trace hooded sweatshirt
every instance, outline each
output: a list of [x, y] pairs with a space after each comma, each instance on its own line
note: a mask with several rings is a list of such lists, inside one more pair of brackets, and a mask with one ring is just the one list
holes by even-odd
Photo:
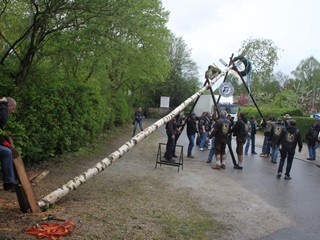
[[278, 141], [278, 145], [282, 144], [282, 148], [294, 150], [298, 143], [299, 149], [300, 152], [302, 148], [301, 132], [294, 126], [290, 126], [290, 124], [287, 128], [283, 129], [283, 130], [281, 133]]

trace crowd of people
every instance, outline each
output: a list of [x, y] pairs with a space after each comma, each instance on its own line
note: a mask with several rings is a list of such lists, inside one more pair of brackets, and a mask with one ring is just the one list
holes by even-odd
[[[263, 130], [264, 139], [260, 158], [270, 158], [272, 164], [279, 164], [276, 175], [279, 179], [284, 173], [284, 179], [288, 180], [292, 179], [290, 174], [296, 149], [301, 152], [303, 146], [302, 141], [301, 132], [296, 126], [296, 121], [287, 114], [281, 118], [276, 119], [271, 117], [267, 120], [263, 118], [259, 125], [254, 115], [248, 119], [243, 112], [239, 112], [237, 121], [234, 122], [230, 114], [223, 110], [223, 111], [212, 114], [205, 112], [198, 118], [195, 113], [191, 113], [186, 119], [179, 122], [181, 118], [180, 114], [165, 125], [168, 139], [166, 152], [163, 157], [170, 162], [175, 157], [174, 148], [177, 137], [181, 132], [181, 126], [186, 123], [186, 131], [189, 142], [187, 150], [187, 158], [195, 158], [193, 151], [196, 144], [201, 152], [209, 149], [206, 163], [212, 163], [211, 168], [218, 170], [226, 168], [226, 158], [227, 146], [232, 152], [232, 139], [235, 138], [236, 145], [234, 157], [234, 168], [239, 170], [243, 169], [244, 161], [244, 157], [250, 153], [254, 155], [257, 154], [255, 144], [257, 129]], [[315, 160], [316, 156], [316, 148], [320, 146], [318, 138], [320, 127], [320, 121], [318, 121], [310, 127], [306, 136], [310, 156], [307, 160]], [[286, 162], [286, 169], [283, 168]]]

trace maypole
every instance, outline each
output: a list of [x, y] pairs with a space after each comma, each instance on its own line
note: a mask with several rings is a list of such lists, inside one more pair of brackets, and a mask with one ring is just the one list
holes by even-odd
[[118, 159], [127, 153], [131, 149], [141, 141], [145, 139], [149, 135], [155, 131], [160, 127], [172, 119], [180, 112], [185, 108], [191, 103], [195, 101], [216, 82], [217, 82], [219, 78], [226, 75], [231, 68], [232, 70], [233, 64], [231, 64], [226, 70], [220, 73], [214, 78], [208, 82], [208, 84], [203, 87], [196, 93], [190, 97], [181, 104], [171, 112], [167, 115], [156, 122], [135, 136], [129, 141], [124, 144], [119, 148], [115, 151], [92, 167], [60, 187], [44, 197], [39, 200], [38, 203], [39, 207], [43, 210], [47, 209], [53, 204], [65, 196], [69, 193], [88, 181], [100, 172], [101, 172], [111, 165]]

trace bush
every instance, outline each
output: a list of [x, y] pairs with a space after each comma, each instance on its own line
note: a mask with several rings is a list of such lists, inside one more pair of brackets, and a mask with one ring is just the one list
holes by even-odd
[[[303, 117], [303, 113], [300, 109], [290, 108], [266, 108], [262, 107], [264, 108], [259, 108], [264, 118], [268, 120], [270, 116], [271, 117], [279, 118], [283, 119], [284, 114], [289, 114], [297, 123], [297, 128], [300, 129], [302, 140], [305, 141], [305, 136], [309, 127], [316, 121], [316, 119], [308, 117]], [[261, 118], [259, 114], [257, 109], [254, 107], [241, 107], [240, 111], [244, 112], [246, 115], [248, 120], [252, 115], [256, 117], [258, 124], [260, 123], [262, 119]]]

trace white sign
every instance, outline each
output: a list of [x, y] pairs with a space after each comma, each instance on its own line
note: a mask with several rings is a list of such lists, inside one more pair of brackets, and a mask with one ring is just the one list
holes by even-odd
[[228, 97], [233, 95], [234, 91], [234, 89], [231, 83], [227, 82], [223, 83], [222, 83], [219, 88], [219, 94], [224, 97]]
[[170, 104], [170, 97], [161, 96], [160, 103], [160, 108], [169, 108]]

